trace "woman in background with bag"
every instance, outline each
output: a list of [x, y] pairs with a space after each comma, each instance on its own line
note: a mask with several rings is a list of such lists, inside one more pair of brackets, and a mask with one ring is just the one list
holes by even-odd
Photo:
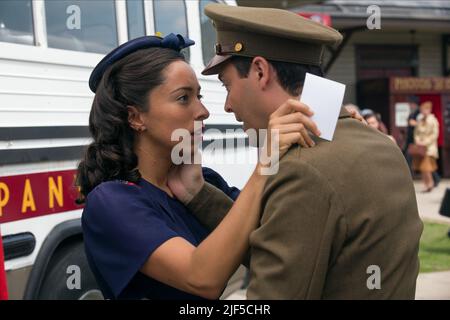
[[425, 188], [423, 192], [430, 192], [434, 186], [432, 175], [437, 169], [436, 159], [438, 158], [438, 150], [437, 143], [439, 131], [439, 123], [435, 116], [431, 113], [432, 109], [432, 103], [429, 101], [420, 104], [420, 113], [417, 119], [417, 124], [414, 130], [414, 140], [416, 146], [426, 146], [426, 151], [423, 157], [415, 156], [413, 160], [413, 169], [421, 172], [422, 178]]

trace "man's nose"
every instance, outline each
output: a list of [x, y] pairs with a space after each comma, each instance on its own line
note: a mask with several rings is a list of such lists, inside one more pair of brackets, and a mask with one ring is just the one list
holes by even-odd
[[231, 105], [227, 104], [224, 106], [224, 108], [225, 112], [229, 113], [233, 112]]
[[225, 102], [224, 108], [225, 112], [229, 113], [233, 112], [232, 107], [228, 100], [228, 96]]
[[229, 102], [229, 96], [227, 95], [224, 106], [224, 111], [228, 113], [229, 113], [233, 112], [231, 104]]

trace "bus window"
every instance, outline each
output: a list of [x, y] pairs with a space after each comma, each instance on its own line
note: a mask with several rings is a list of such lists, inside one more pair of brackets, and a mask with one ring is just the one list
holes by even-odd
[[[188, 36], [187, 18], [186, 11], [186, 6], [184, 1], [176, 0], [153, 0], [153, 7], [155, 26], [155, 32], [159, 32], [163, 37], [170, 33], [180, 34], [184, 36]], [[188, 62], [190, 55], [189, 48], [187, 48], [182, 50]]]
[[18, 1], [14, 0], [7, 0], [5, 1], [0, 1], [0, 41], [31, 45], [34, 45], [33, 23], [32, 14], [32, 5], [31, 0]]
[[211, 0], [201, 0], [199, 8], [200, 10], [201, 33], [202, 41], [202, 46], [203, 60], [205, 67], [214, 56], [215, 54], [215, 37], [216, 37], [214, 28], [209, 18], [204, 14], [204, 10], [205, 6], [211, 3], [217, 3], [217, 1]]
[[145, 29], [144, 12], [144, 5], [143, 0], [128, 0], [126, 4], [127, 10], [128, 32], [128, 36], [129, 40], [146, 35]]
[[118, 45], [117, 27], [116, 22], [115, 5], [113, 0], [60, 0], [56, 1], [50, 0], [45, 0], [46, 24], [48, 38], [48, 46], [54, 48], [79, 51], [101, 53], [107, 53]]

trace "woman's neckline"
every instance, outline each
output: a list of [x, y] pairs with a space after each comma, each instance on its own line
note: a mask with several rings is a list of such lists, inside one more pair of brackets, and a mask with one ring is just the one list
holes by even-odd
[[140, 182], [144, 182], [142, 183], [151, 187], [151, 188], [156, 190], [160, 193], [164, 194], [167, 198], [174, 200], [177, 198], [173, 197], [166, 192], [166, 191], [155, 185], [149, 181], [144, 178], [141, 177], [139, 180]]

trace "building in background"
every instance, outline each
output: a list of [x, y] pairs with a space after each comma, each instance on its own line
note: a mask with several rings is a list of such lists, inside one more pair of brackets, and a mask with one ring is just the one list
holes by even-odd
[[[406, 131], [407, 102], [414, 96], [420, 101], [433, 101], [433, 111], [440, 122], [441, 130], [439, 139], [440, 161], [440, 170], [445, 176], [450, 177], [450, 135], [450, 0], [399, 0], [395, 1], [383, 0], [329, 0], [324, 2], [290, 9], [295, 12], [313, 12], [329, 15], [331, 19], [331, 26], [344, 34], [344, 40], [338, 50], [326, 52], [325, 61], [325, 70], [329, 78], [347, 84], [347, 89], [344, 103], [356, 103], [361, 108], [371, 108], [380, 114], [384, 123], [402, 148]], [[381, 29], [368, 29], [366, 22], [373, 11], [367, 10], [372, 4], [380, 8]]]

